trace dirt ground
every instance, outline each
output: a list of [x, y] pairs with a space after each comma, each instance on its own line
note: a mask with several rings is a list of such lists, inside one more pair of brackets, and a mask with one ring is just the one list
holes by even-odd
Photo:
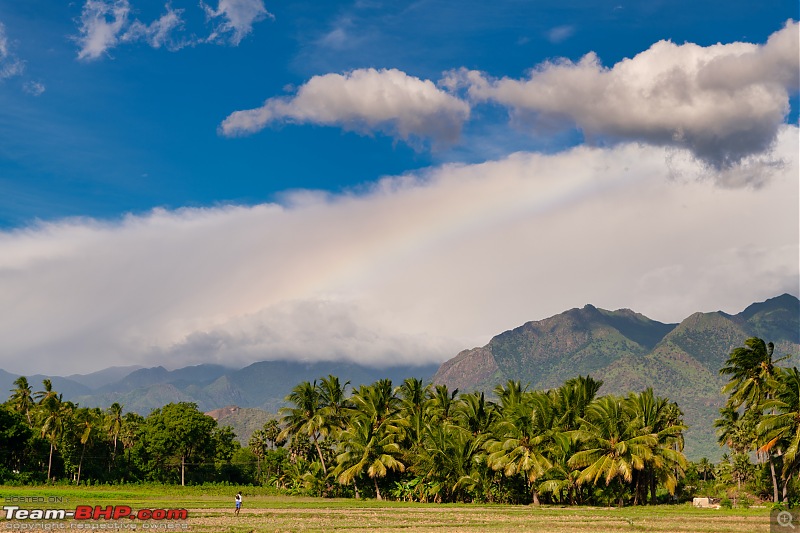
[[768, 517], [759, 516], [726, 516], [711, 512], [703, 516], [689, 516], [682, 518], [654, 514], [632, 517], [612, 512], [595, 512], [586, 509], [540, 510], [530, 507], [521, 507], [516, 509], [475, 506], [454, 508], [277, 509], [243, 509], [237, 518], [231, 509], [190, 509], [188, 523], [190, 531], [230, 532], [359, 531], [392, 532], [400, 531], [469, 533], [488, 532], [514, 532], [527, 531], [546, 532], [593, 533], [643, 531], [679, 533], [684, 532], [727, 532], [752, 533], [769, 531]]

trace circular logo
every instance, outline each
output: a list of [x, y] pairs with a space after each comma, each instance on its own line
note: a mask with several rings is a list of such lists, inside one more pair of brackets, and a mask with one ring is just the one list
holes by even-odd
[[795, 529], [793, 522], [793, 516], [791, 512], [787, 511], [780, 511], [777, 516], [777, 523], [782, 527], [789, 527]]

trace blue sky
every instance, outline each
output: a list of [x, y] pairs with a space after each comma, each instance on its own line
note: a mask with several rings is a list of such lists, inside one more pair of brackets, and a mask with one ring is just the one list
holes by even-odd
[[[70, 3], [32, 0], [0, 3], [0, 253], [0, 293], [6, 301], [26, 302], [13, 311], [20, 321], [0, 360], [57, 351], [74, 358], [105, 352], [114, 360], [244, 363], [261, 357], [356, 358], [358, 350], [381, 362], [403, 353], [411, 360], [442, 360], [509, 327], [586, 303], [633, 308], [665, 321], [695, 310], [739, 310], [756, 299], [797, 291], [796, 123], [797, 115], [797, 1], [545, 2], [507, 1], [332, 2], [79, 0]], [[770, 226], [749, 225], [739, 244], [720, 242], [705, 264], [686, 262], [680, 244], [718, 241], [720, 214], [699, 205], [685, 236], [670, 238], [675, 221], [651, 219], [639, 248], [626, 232], [632, 221], [605, 216], [608, 255], [649, 255], [649, 245], [670, 250], [660, 266], [646, 261], [622, 276], [614, 262], [571, 267], [543, 266], [542, 276], [566, 276], [548, 284], [570, 286], [559, 299], [533, 287], [521, 293], [514, 288], [543, 263], [542, 254], [520, 256], [518, 250], [549, 242], [548, 257], [596, 245], [571, 232], [596, 222], [598, 212], [589, 203], [602, 195], [610, 207], [648, 180], [652, 187], [683, 185], [671, 208], [686, 208], [682, 193], [743, 206], [773, 199], [789, 222], [776, 234]], [[314, 271], [300, 281], [292, 277], [308, 262], [325, 271], [327, 262], [348, 264], [349, 274], [332, 280]], [[608, 165], [591, 170], [569, 189], [558, 170], [608, 158]], [[371, 239], [364, 235], [383, 201], [399, 213]], [[534, 184], [533, 203], [514, 209], [516, 198], [497, 191]], [[341, 319], [353, 330], [339, 347], [325, 348]], [[754, 245], [780, 258], [769, 266], [749, 257]], [[293, 332], [264, 342], [252, 340], [277, 324]], [[198, 267], [204, 273], [173, 293], [174, 279]], [[228, 247], [236, 239], [270, 248], [262, 254]], [[527, 182], [500, 184], [504, 173], [516, 167]], [[470, 260], [468, 250], [482, 257], [480, 267], [451, 275]], [[728, 277], [707, 273], [736, 257]], [[207, 242], [187, 229], [194, 224], [211, 228]], [[756, 273], [764, 279], [745, 290], [731, 290]], [[649, 212], [648, 189], [631, 201]], [[167, 224], [147, 240], [136, 230]], [[477, 188], [458, 205], [450, 202], [473, 184]], [[273, 209], [289, 220], [258, 219]], [[39, 339], [24, 327], [55, 332]], [[305, 345], [309, 330], [328, 332]], [[331, 250], [316, 241], [329, 232]], [[678, 301], [674, 293], [684, 290], [694, 295]], [[101, 330], [96, 346], [84, 339]], [[260, 271], [275, 281], [254, 281]], [[575, 278], [598, 280], [583, 287]], [[495, 274], [508, 282], [485, 281]]]

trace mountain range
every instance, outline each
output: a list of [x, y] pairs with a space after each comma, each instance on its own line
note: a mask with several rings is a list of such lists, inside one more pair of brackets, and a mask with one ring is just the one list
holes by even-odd
[[[195, 402], [202, 411], [210, 411], [227, 406], [255, 408], [274, 413], [284, 404], [283, 399], [295, 385], [305, 380], [312, 381], [331, 374], [338, 376], [342, 382], [350, 381], [353, 386], [372, 383], [385, 377], [399, 383], [409, 376], [429, 380], [439, 365], [401, 366], [379, 368], [344, 362], [320, 362], [312, 363], [281, 361], [261, 361], [240, 369], [234, 369], [218, 365], [205, 364], [169, 370], [161, 366], [149, 368], [135, 367], [116, 367], [85, 375], [72, 375], [67, 377], [36, 375], [26, 376], [33, 390], [39, 390], [43, 378], [51, 379], [54, 390], [62, 394], [64, 399], [72, 401], [82, 406], [106, 408], [114, 402], [122, 404], [125, 410], [147, 415], [151, 410], [171, 402]], [[0, 369], [0, 391], [14, 389], [13, 383], [19, 376]]]
[[794, 296], [786, 294], [753, 305], [733, 316], [722, 312], [694, 313], [678, 324], [664, 324], [627, 309], [608, 311], [588, 305], [580, 309], [573, 309], [543, 320], [530, 322], [496, 336], [485, 346], [463, 351], [441, 366], [433, 378], [434, 382], [464, 391], [479, 390], [490, 392], [495, 386], [511, 379], [518, 380], [532, 389], [548, 389], [558, 386], [571, 377], [588, 374], [604, 382], [599, 394], [624, 394], [652, 387], [655, 393], [678, 403], [689, 427], [685, 435], [687, 457], [694, 459], [705, 457], [718, 460], [723, 450], [717, 445], [713, 423], [726, 399], [720, 392], [727, 380], [718, 373], [732, 349], [742, 345], [747, 338], [756, 336], [775, 343], [775, 358], [788, 353], [794, 356], [785, 363], [796, 365], [800, 346], [800, 301]]
[[[127, 410], [144, 414], [171, 402], [189, 401], [240, 431], [239, 440], [246, 443], [250, 433], [284, 405], [283, 399], [296, 384], [333, 374], [355, 386], [390, 377], [396, 385], [408, 377], [416, 377], [465, 392], [476, 390], [489, 392], [509, 379], [518, 380], [533, 390], [557, 387], [569, 378], [588, 374], [604, 382], [599, 394], [624, 394], [652, 387], [656, 393], [680, 404], [689, 428], [686, 433], [686, 454], [691, 458], [719, 459], [723, 451], [716, 443], [713, 422], [725, 400], [720, 390], [726, 382], [719, 372], [731, 350], [753, 335], [775, 343], [775, 356], [794, 355], [785, 364], [796, 365], [800, 346], [800, 300], [788, 294], [753, 304], [734, 316], [722, 312], [694, 313], [678, 324], [664, 324], [627, 309], [609, 311], [586, 305], [543, 320], [529, 322], [493, 337], [487, 345], [463, 351], [441, 365], [376, 368], [346, 362], [318, 362], [260, 361], [238, 370], [210, 363], [171, 370], [161, 367], [114, 367], [83, 375], [58, 376], [30, 375], [26, 377], [35, 391], [46, 377], [63, 397], [84, 406], [106, 407], [117, 401]], [[17, 376], [0, 369], [0, 390], [10, 391]]]

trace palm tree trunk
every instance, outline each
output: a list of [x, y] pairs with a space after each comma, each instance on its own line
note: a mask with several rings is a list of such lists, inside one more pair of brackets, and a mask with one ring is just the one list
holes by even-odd
[[768, 452], [768, 458], [770, 467], [772, 483], [773, 487], [773, 503], [779, 502], [779, 492], [778, 494], [779, 487], [774, 464], [772, 451]]
[[82, 462], [84, 456], [86, 445], [86, 443], [84, 443], [81, 454], [79, 462], [79, 466], [77, 476], [76, 485], [79, 485], [81, 476]]
[[48, 467], [48, 472], [47, 476], [48, 482], [49, 482], [51, 474], [51, 469], [53, 452], [54, 446], [52, 442], [51, 442], [49, 458]]
[[650, 479], [650, 488], [651, 496], [650, 505], [657, 505], [657, 498], [656, 494], [657, 488], [657, 481], [654, 472]]
[[782, 501], [786, 502], [787, 500], [788, 502], [788, 493], [789, 485], [791, 478], [791, 472], [790, 475], [789, 473], [784, 481], [782, 492]]
[[382, 500], [382, 497], [380, 493], [379, 487], [377, 481], [377, 477], [373, 477], [374, 485], [376, 493], [376, 496], [377, 500]]
[[327, 475], [327, 472], [325, 462], [323, 458], [322, 452], [317, 439], [316, 434], [313, 435], [313, 442], [316, 449], [318, 453], [323, 470], [323, 474]]
[[181, 485], [185, 487], [185, 455], [181, 455]]

